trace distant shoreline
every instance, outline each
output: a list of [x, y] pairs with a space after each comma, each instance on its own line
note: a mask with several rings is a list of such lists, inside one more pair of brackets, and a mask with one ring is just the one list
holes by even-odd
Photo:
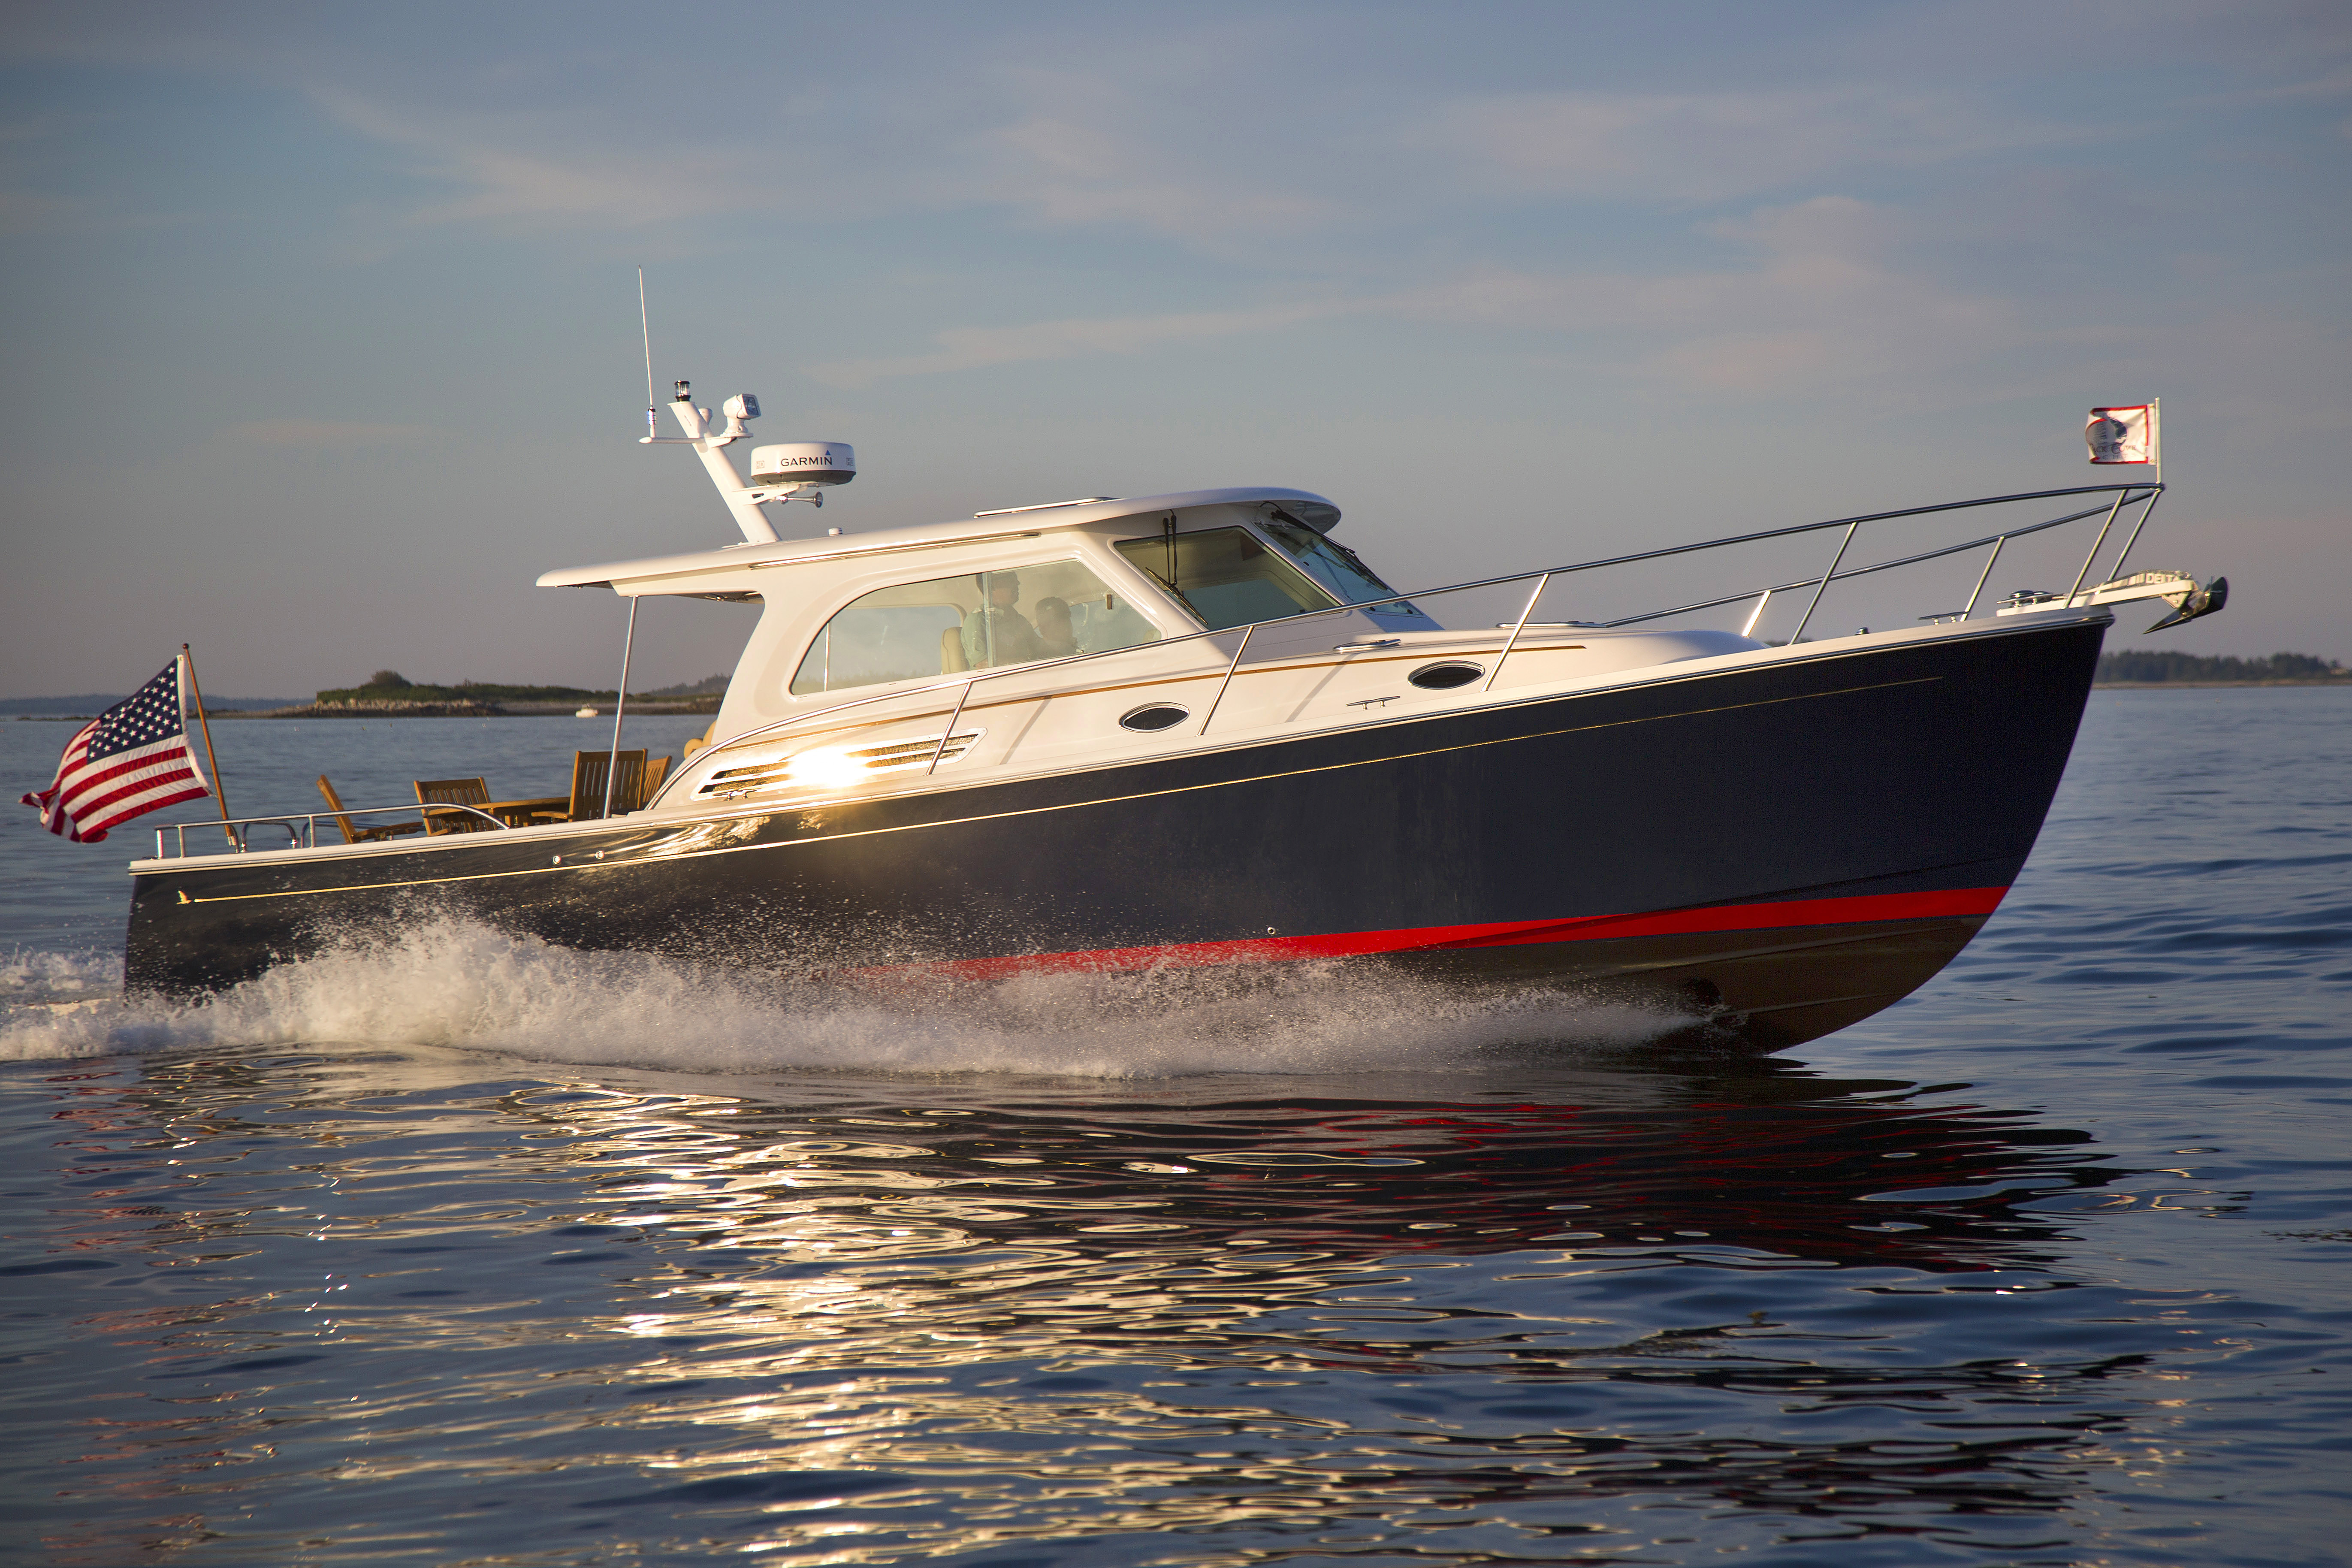
[[[206, 710], [205, 719], [215, 721], [251, 720], [312, 720], [330, 721], [461, 718], [577, 718], [577, 704], [466, 707], [438, 704], [419, 704], [399, 710], [308, 706], [267, 710]], [[716, 715], [718, 700], [707, 698], [629, 704], [625, 713], [629, 718]], [[86, 723], [99, 715], [95, 712], [72, 714], [28, 713], [0, 715], [12, 721]], [[609, 719], [614, 715], [611, 703], [598, 705], [596, 718]]]
[[2214, 680], [2094, 681], [2093, 690], [2152, 690], [2194, 689], [2250, 688], [2283, 688], [2286, 687], [2352, 689], [2352, 679], [2334, 678], [2315, 678], [2254, 680]]
[[[400, 718], [578, 717], [580, 707], [591, 707], [594, 717], [610, 717], [614, 704], [607, 700], [594, 702], [523, 703], [416, 702], [313, 704], [270, 710], [248, 710], [235, 713], [233, 717], [253, 719], [381, 719]], [[720, 702], [718, 697], [632, 700], [626, 710], [631, 715], [673, 715], [716, 714]], [[214, 719], [232, 716], [225, 713], [209, 713]]]

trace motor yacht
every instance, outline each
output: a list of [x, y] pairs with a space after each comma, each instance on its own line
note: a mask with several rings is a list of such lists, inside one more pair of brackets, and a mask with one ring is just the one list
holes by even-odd
[[[747, 482], [726, 448], [748, 437], [758, 400], [739, 395], [715, 421], [678, 383], [673, 437], [699, 457], [744, 538], [721, 548], [548, 571], [544, 585], [647, 598], [754, 602], [761, 608], [710, 730], [642, 805], [523, 823], [459, 805], [434, 811], [475, 830], [335, 837], [331, 813], [247, 819], [217, 853], [174, 824], [131, 868], [128, 986], [174, 994], [226, 986], [381, 925], [453, 912], [544, 941], [876, 986], [990, 984], [1035, 973], [1127, 973], [1339, 963], [1479, 985], [1577, 987], [1652, 997], [1768, 1047], [1812, 1038], [1883, 1009], [1936, 974], [1992, 916], [2026, 859], [2062, 775], [2116, 605], [2158, 600], [2169, 626], [2220, 608], [2227, 583], [2124, 568], [2163, 486], [2147, 481], [2057, 489], [1764, 530], [1444, 587], [1400, 592], [1339, 539], [1340, 508], [1307, 490], [1246, 486], [983, 510], [957, 521], [780, 538], [776, 511], [824, 499], [856, 472], [846, 444], [804, 441], [755, 448]], [[1823, 566], [1633, 615], [1580, 618], [1605, 571], [1691, 568], [1707, 552], [1761, 542], [1834, 549]], [[1894, 629], [1814, 636], [1824, 595], [1876, 574], [1951, 560], [1963, 584], [1982, 553], [1967, 602]], [[2072, 589], [1985, 597], [2001, 551], [2032, 534], [2097, 524]], [[1855, 547], [1952, 513], [2058, 501], [2061, 513], [1864, 563]]]

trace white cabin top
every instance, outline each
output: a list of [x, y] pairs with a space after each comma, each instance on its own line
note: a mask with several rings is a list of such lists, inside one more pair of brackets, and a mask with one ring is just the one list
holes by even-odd
[[848, 534], [734, 545], [712, 550], [552, 570], [536, 579], [539, 586], [607, 587], [625, 596], [668, 595], [735, 597], [754, 592], [745, 574], [885, 553], [1031, 538], [1128, 519], [1148, 519], [1155, 531], [1160, 518], [1177, 512], [1180, 531], [1192, 521], [1181, 514], [1210, 509], [1272, 505], [1319, 533], [1328, 533], [1341, 516], [1334, 503], [1312, 492], [1272, 487], [1244, 487], [1127, 498], [1097, 498], [978, 513], [970, 519]]
[[[1410, 605], [1385, 603], [1392, 590], [1341, 546], [1323, 541], [1340, 513], [1326, 498], [1298, 489], [1250, 486], [1129, 498], [1095, 498], [984, 512], [953, 521], [793, 540], [750, 541], [725, 548], [552, 571], [538, 579], [541, 586], [605, 587], [625, 597], [673, 596], [761, 603], [763, 610], [743, 649], [711, 733], [721, 740], [843, 699], [840, 692], [1005, 662], [996, 652], [971, 665], [947, 647], [946, 623], [996, 624], [972, 596], [999, 580], [1018, 596], [1024, 573], [1042, 609], [1049, 595], [1073, 619], [1068, 639], [1078, 651], [1098, 651], [1311, 610], [1375, 602], [1372, 611], [1356, 613], [1365, 634], [1424, 621]], [[845, 676], [842, 663], [857, 639], [860, 606], [889, 606], [883, 619], [924, 620], [921, 650], [891, 653], [906, 668]], [[1238, 531], [1257, 543], [1202, 548], [1234, 553], [1228, 603], [1206, 603], [1218, 583], [1187, 584], [1191, 596], [1174, 590], [1179, 536], [1215, 538]], [[1164, 574], [1151, 553], [1164, 537], [1170, 555]], [[858, 656], [869, 664], [882, 654], [866, 647]]]

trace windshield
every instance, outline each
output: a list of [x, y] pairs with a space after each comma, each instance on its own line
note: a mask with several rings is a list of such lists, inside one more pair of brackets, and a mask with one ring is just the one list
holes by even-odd
[[1170, 589], [1212, 630], [1337, 607], [1340, 600], [1301, 572], [1285, 554], [1268, 548], [1248, 530], [1237, 527], [1173, 533], [1118, 542], [1120, 555]]
[[1308, 574], [1348, 604], [1390, 598], [1397, 592], [1371, 572], [1354, 552], [1310, 529], [1276, 513], [1264, 524], [1268, 533], [1283, 545]]

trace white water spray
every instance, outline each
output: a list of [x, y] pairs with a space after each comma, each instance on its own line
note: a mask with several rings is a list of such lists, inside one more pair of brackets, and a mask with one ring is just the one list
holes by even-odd
[[543, 1060], [721, 1071], [806, 1068], [915, 1072], [1009, 1072], [1088, 1078], [1154, 1078], [1208, 1072], [1298, 1073], [1464, 1068], [1515, 1045], [1630, 1046], [1692, 1022], [1677, 1014], [1580, 997], [1563, 991], [1469, 994], [1377, 971], [1332, 963], [1286, 965], [1276, 973], [1186, 971], [1150, 976], [1039, 975], [917, 997], [893, 997], [634, 954], [581, 952], [446, 918], [404, 930], [389, 941], [352, 942], [201, 1000], [175, 1005], [90, 994], [118, 984], [119, 961], [20, 953], [0, 969], [0, 1060], [70, 1059], [178, 1048], [349, 1043], [488, 1049]]

